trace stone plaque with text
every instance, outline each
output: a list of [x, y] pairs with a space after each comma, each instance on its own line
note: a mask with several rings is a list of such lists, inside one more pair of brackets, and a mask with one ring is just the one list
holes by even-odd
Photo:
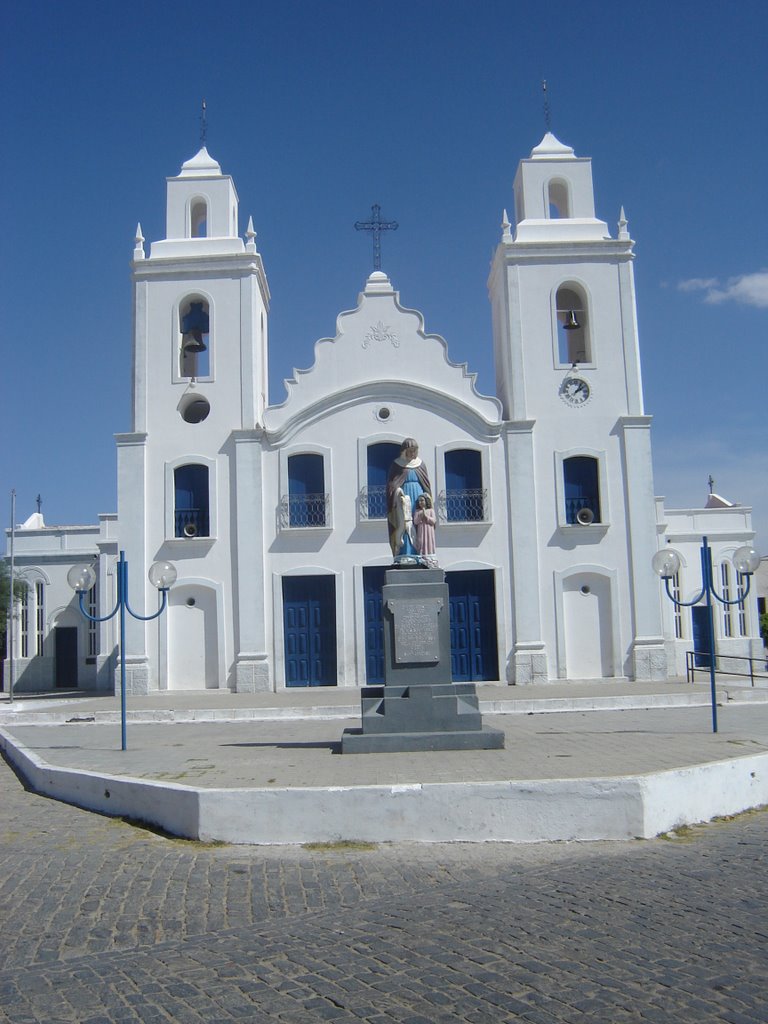
[[440, 660], [440, 652], [438, 617], [444, 604], [441, 598], [421, 599], [398, 598], [387, 600], [387, 606], [394, 620], [395, 663], [434, 663]]

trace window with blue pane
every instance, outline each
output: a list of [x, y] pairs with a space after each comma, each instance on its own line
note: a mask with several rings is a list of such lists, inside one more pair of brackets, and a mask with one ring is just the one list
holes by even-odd
[[289, 498], [288, 496], [289, 514], [288, 519], [290, 527], [322, 527], [326, 525], [326, 501], [324, 477], [324, 462], [322, 454], [303, 453], [288, 457]]
[[482, 483], [482, 461], [480, 451], [460, 449], [446, 452], [445, 459], [446, 501], [445, 510], [447, 522], [476, 522], [485, 520], [485, 498]]
[[601, 520], [599, 490], [599, 464], [596, 458], [585, 456], [575, 456], [565, 460], [563, 464], [565, 500], [565, 519], [568, 524], [584, 523], [589, 520], [591, 512], [592, 521], [598, 524]]
[[368, 519], [385, 519], [387, 515], [387, 497], [386, 486], [389, 469], [392, 463], [400, 454], [400, 444], [393, 442], [380, 442], [367, 446], [367, 488], [366, 495]]
[[189, 464], [175, 468], [174, 474], [174, 536], [179, 537], [209, 537], [209, 472], [207, 467], [199, 464]]

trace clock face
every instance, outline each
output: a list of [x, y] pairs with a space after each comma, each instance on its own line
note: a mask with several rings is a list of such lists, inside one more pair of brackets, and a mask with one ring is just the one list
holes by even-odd
[[590, 386], [587, 381], [582, 378], [574, 376], [568, 376], [563, 381], [559, 389], [559, 395], [568, 405], [576, 407], [584, 405], [590, 398], [592, 393]]

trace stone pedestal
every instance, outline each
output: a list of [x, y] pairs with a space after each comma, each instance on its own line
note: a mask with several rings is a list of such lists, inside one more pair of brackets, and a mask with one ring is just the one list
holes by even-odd
[[463, 749], [501, 749], [504, 745], [504, 732], [483, 727], [474, 683], [451, 682], [449, 600], [444, 571], [439, 569], [389, 569], [385, 575], [383, 602], [385, 664], [385, 684], [361, 689], [362, 729], [345, 729], [342, 739], [342, 753], [361, 753]]

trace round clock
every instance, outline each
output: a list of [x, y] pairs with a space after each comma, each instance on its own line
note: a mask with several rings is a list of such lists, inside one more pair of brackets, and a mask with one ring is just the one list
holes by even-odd
[[567, 376], [563, 381], [559, 389], [559, 395], [567, 405], [577, 407], [583, 405], [590, 399], [592, 393], [589, 383], [582, 378], [574, 376]]

